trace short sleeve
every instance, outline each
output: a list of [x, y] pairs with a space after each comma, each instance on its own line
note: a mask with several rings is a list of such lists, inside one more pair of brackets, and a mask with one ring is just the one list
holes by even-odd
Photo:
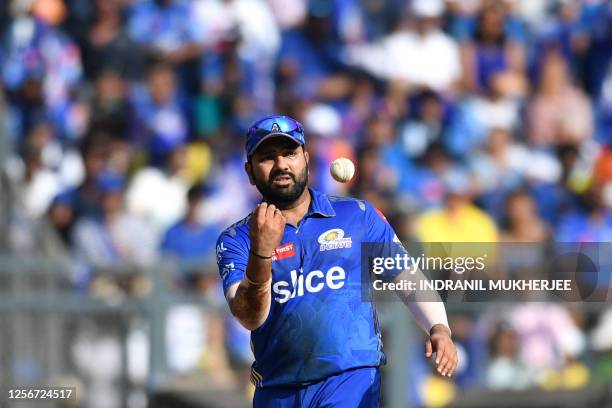
[[246, 241], [236, 234], [232, 235], [229, 231], [225, 231], [218, 237], [216, 248], [216, 257], [220, 275], [223, 283], [224, 294], [230, 286], [235, 283], [241, 281], [245, 273], [248, 261], [248, 247]]
[[398, 243], [399, 241], [394, 230], [388, 222], [382, 212], [368, 202], [366, 202], [366, 219], [368, 232], [366, 241], [379, 243], [394, 242]]
[[[367, 258], [396, 258], [398, 255], [403, 258], [407, 253], [393, 229], [381, 211], [366, 201], [366, 216], [367, 230], [366, 245], [363, 249], [368, 251]], [[381, 275], [388, 278], [396, 276], [403, 271], [399, 269], [387, 270]]]

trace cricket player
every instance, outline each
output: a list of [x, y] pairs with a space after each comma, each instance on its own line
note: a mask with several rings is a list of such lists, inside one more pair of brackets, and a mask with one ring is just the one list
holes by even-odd
[[[227, 301], [233, 315], [250, 331], [255, 361], [252, 366], [251, 379], [256, 386], [253, 407], [379, 407], [381, 387], [379, 367], [386, 362], [374, 304], [361, 298], [361, 242], [391, 242], [396, 237], [392, 227], [372, 205], [363, 200], [329, 196], [308, 188], [308, 154], [305, 150], [304, 129], [300, 123], [286, 116], [268, 116], [254, 123], [247, 133], [245, 169], [251, 182], [264, 198], [252, 213], [223, 232], [217, 241], [217, 259]], [[404, 296], [405, 301], [420, 326], [429, 334], [424, 350], [427, 357], [435, 355], [437, 372], [450, 377], [457, 366], [457, 357], [443, 302], [415, 302]]]

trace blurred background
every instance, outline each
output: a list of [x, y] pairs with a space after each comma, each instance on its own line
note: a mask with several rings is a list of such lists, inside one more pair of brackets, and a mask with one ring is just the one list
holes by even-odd
[[[4, 0], [0, 2], [0, 385], [70, 384], [78, 387], [78, 407], [245, 406], [249, 400], [248, 368], [252, 360], [248, 334], [231, 318], [224, 300], [215, 261], [215, 239], [224, 228], [248, 214], [259, 199], [243, 171], [245, 129], [261, 115], [282, 112], [305, 124], [312, 186], [327, 193], [365, 198], [383, 211], [403, 241], [510, 242], [611, 242], [612, 234], [612, 2], [598, 0]], [[383, 404], [388, 407], [421, 406], [612, 406], [612, 308], [603, 303], [537, 303], [448, 305], [449, 316], [461, 362], [452, 382], [435, 376], [423, 355], [422, 337], [403, 305], [386, 305], [382, 318], [390, 364], [385, 368]], [[330, 161], [340, 156], [350, 157], [357, 165], [357, 176], [348, 186], [334, 182], [327, 171]], [[519, 264], [543, 256], [534, 251], [514, 257]]]

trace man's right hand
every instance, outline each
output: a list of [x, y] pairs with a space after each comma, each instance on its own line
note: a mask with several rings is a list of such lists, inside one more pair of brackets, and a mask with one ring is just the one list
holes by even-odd
[[273, 205], [264, 202], [259, 204], [253, 213], [250, 224], [250, 230], [251, 250], [257, 254], [264, 257], [272, 256], [275, 250], [281, 241], [284, 231], [286, 220], [280, 209]]

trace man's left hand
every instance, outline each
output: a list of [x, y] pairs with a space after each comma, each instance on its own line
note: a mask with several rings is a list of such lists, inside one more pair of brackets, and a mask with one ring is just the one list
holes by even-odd
[[425, 345], [426, 357], [430, 357], [436, 352], [436, 358], [435, 362], [437, 371], [442, 375], [450, 377], [454, 372], [457, 366], [458, 360], [456, 349], [451, 339], [451, 332], [449, 328], [442, 324], [436, 324], [431, 328], [429, 338], [426, 340]]

